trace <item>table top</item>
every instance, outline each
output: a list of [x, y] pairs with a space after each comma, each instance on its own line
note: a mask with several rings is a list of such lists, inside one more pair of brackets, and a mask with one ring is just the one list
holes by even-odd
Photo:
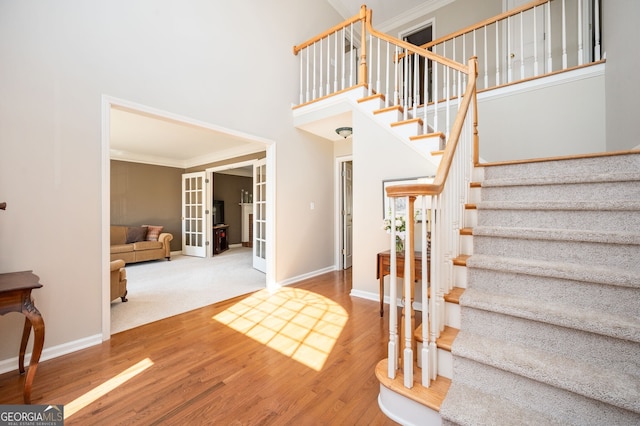
[[39, 282], [39, 277], [30, 271], [19, 271], [21, 272], [3, 273], [0, 274], [0, 292], [4, 292], [18, 290], [40, 288], [43, 286]]

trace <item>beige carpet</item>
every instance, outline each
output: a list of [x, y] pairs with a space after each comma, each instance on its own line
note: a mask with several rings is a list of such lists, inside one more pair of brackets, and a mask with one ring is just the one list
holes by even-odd
[[124, 303], [117, 299], [111, 303], [111, 330], [112, 334], [238, 296], [266, 288], [266, 275], [252, 268], [252, 249], [240, 247], [231, 249], [213, 257], [205, 258], [178, 255], [172, 257], [171, 261], [160, 260], [126, 265], [127, 276], [128, 302]]

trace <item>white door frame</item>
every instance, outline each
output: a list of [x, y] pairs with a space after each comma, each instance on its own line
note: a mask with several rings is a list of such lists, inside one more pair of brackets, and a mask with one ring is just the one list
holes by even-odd
[[[206, 169], [207, 177], [212, 186], [209, 189], [210, 194], [213, 189], [213, 173], [253, 165], [257, 160], [254, 159], [240, 162], [211, 167]], [[207, 246], [207, 257], [211, 257], [213, 253], [213, 229], [210, 225], [207, 235], [207, 241], [210, 242]], [[207, 214], [208, 218], [211, 219], [211, 214]], [[211, 223], [210, 219], [208, 223]]]
[[101, 240], [102, 316], [102, 341], [109, 340], [111, 336], [110, 291], [110, 183], [110, 130], [111, 108], [116, 107], [127, 108], [133, 110], [216, 131], [225, 131], [234, 136], [239, 136], [263, 144], [266, 152], [267, 170], [267, 179], [270, 183], [267, 187], [267, 245], [266, 249], [267, 257], [266, 284], [267, 288], [275, 288], [275, 252], [275, 234], [276, 210], [275, 206], [276, 182], [275, 176], [276, 156], [276, 145], [274, 141], [226, 128], [210, 123], [179, 115], [130, 101], [117, 98], [103, 94], [101, 100], [102, 107], [101, 132], [101, 199], [102, 203], [101, 216]]
[[335, 269], [339, 270], [343, 269], [342, 244], [342, 238], [343, 228], [341, 207], [342, 201], [341, 199], [342, 195], [342, 179], [341, 175], [343, 162], [353, 161], [353, 155], [336, 157], [335, 161], [334, 172], [335, 179], [334, 180], [334, 222], [336, 225], [334, 226], [335, 234], [334, 261]]

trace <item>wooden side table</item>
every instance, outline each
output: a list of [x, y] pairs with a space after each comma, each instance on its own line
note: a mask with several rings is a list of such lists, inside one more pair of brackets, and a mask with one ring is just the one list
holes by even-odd
[[23, 395], [25, 404], [31, 404], [31, 391], [34, 378], [43, 347], [45, 330], [44, 321], [40, 313], [33, 303], [31, 296], [32, 289], [43, 287], [39, 282], [39, 277], [30, 271], [17, 272], [0, 274], [0, 315], [12, 312], [19, 312], [25, 316], [25, 320], [19, 355], [19, 371], [21, 375], [25, 373], [24, 362], [25, 351], [32, 327], [34, 331], [34, 345], [28, 371], [24, 382]]
[[[377, 254], [377, 273], [375, 277], [379, 279], [380, 307], [380, 316], [382, 317], [384, 313], [384, 276], [389, 275], [390, 273], [390, 250], [385, 251]], [[422, 272], [422, 251], [414, 251], [415, 260], [414, 271], [414, 275], [418, 280], [421, 276]], [[397, 272], [397, 278], [404, 278], [404, 254], [396, 254]], [[427, 274], [429, 274], [429, 261], [427, 264], [428, 269]]]

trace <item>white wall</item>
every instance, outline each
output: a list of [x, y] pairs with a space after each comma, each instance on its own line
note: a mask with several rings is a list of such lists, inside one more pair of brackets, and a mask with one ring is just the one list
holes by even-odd
[[492, 162], [582, 154], [606, 151], [604, 65], [565, 74], [478, 94], [478, 132], [480, 140], [480, 152], [481, 162]]
[[[101, 97], [106, 95], [272, 140], [276, 142], [276, 282], [333, 265], [333, 179], [333, 145], [296, 130], [291, 124], [291, 102], [296, 99], [298, 65], [291, 47], [335, 24], [341, 18], [324, 2], [305, 0], [211, 2], [206, 0], [116, 0], [112, 1], [60, 0], [53, 2], [0, 0], [0, 159], [0, 200], [8, 203], [7, 211], [0, 213], [0, 271], [35, 270], [45, 287], [33, 292], [46, 324], [45, 358], [53, 348], [101, 335], [101, 267], [106, 255], [101, 252], [101, 184], [103, 177], [101, 158]], [[23, 318], [17, 315], [4, 316], [0, 322], [0, 361], [17, 356]], [[309, 210], [309, 201], [315, 201], [315, 210]]]

